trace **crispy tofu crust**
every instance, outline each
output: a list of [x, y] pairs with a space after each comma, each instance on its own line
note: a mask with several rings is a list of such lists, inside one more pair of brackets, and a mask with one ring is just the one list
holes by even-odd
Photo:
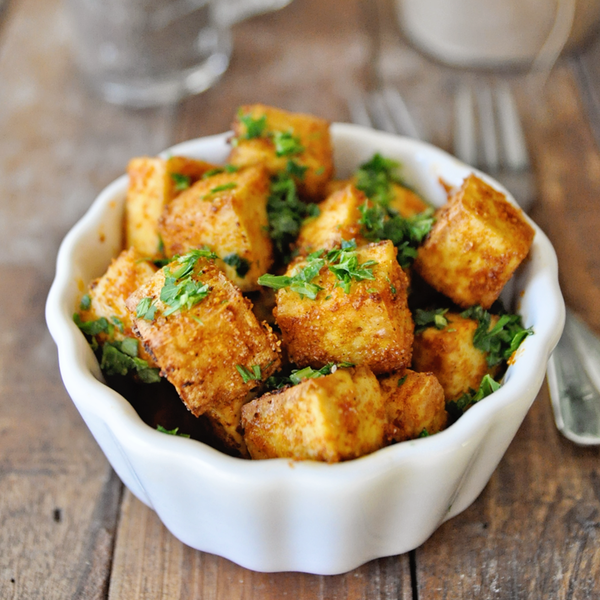
[[[242, 166], [264, 164], [271, 175], [285, 170], [290, 159], [302, 167], [307, 167], [303, 178], [297, 181], [299, 193], [315, 201], [322, 200], [325, 196], [327, 182], [331, 179], [333, 172], [333, 154], [328, 121], [308, 114], [294, 113], [261, 104], [241, 106], [232, 127], [236, 140], [229, 158], [231, 164]], [[274, 132], [290, 132], [299, 139], [304, 149], [301, 154], [278, 156], [272, 138], [268, 135]], [[263, 135], [249, 139], [245, 137], [248, 132], [239, 115], [250, 115], [254, 120], [266, 115], [266, 127]]]
[[188, 176], [191, 182], [201, 178], [203, 174], [216, 166], [206, 162], [177, 156], [173, 156], [167, 160], [157, 157], [140, 157], [132, 159], [128, 165], [129, 185], [125, 203], [125, 247], [135, 246], [144, 256], [155, 257], [161, 255], [161, 245], [158, 230], [158, 220], [164, 208], [179, 192], [173, 174]]
[[[268, 219], [266, 209], [270, 181], [264, 167], [257, 166], [230, 173], [226, 172], [200, 180], [173, 200], [165, 209], [160, 219], [158, 228], [163, 241], [165, 254], [169, 257], [187, 252], [191, 249], [207, 246], [221, 258], [216, 263], [242, 291], [258, 290], [257, 278], [268, 270], [273, 260], [272, 244], [268, 234]], [[247, 262], [248, 272], [239, 271], [222, 260], [235, 255]]]
[[458, 305], [464, 308], [478, 304], [487, 309], [492, 305], [518, 266], [527, 255], [535, 233], [524, 217], [522, 211], [507, 201], [504, 195], [474, 175], [470, 175], [464, 182], [460, 190], [436, 213], [437, 221], [420, 249], [413, 267], [430, 285], [450, 298]]
[[[81, 311], [80, 316], [83, 321], [92, 321], [104, 316], [109, 322], [113, 322], [114, 317], [118, 318], [122, 324], [122, 330], [116, 326], [113, 335], [114, 339], [121, 341], [127, 338], [134, 338], [132, 317], [126, 307], [126, 299], [140, 286], [151, 278], [157, 270], [153, 263], [145, 260], [135, 248], [131, 247], [127, 250], [123, 250], [111, 263], [103, 276], [91, 282], [89, 289], [89, 294], [91, 301], [89, 310]], [[157, 366], [151, 356], [139, 345], [139, 357], [147, 361], [152, 368]], [[102, 344], [108, 338], [105, 334], [98, 334], [98, 339]]]
[[[378, 263], [372, 267], [375, 280], [353, 281], [348, 295], [338, 286], [336, 276], [325, 267], [313, 282], [322, 287], [315, 300], [306, 297], [302, 298], [295, 292], [285, 288], [277, 292], [276, 320], [282, 332], [283, 340], [292, 361], [298, 365], [318, 368], [330, 362], [348, 362], [369, 367], [377, 374], [399, 370], [410, 365], [413, 336], [413, 322], [407, 303], [407, 278], [396, 259], [396, 249], [389, 240], [363, 246], [357, 250], [360, 264], [372, 259]], [[301, 258], [290, 265], [286, 274], [290, 275], [305, 264], [305, 259]]]
[[297, 385], [261, 397], [245, 405], [242, 409], [242, 420], [245, 440], [252, 459], [263, 459], [283, 457], [298, 460], [317, 460], [331, 463], [356, 458], [374, 451], [384, 446], [387, 418], [378, 382], [372, 372], [365, 366], [352, 369], [340, 369], [329, 375], [304, 381]]
[[302, 225], [296, 244], [299, 253], [306, 255], [316, 250], [323, 249], [331, 249], [340, 245], [342, 240], [356, 240], [357, 245], [364, 245], [369, 241], [361, 235], [361, 226], [359, 222], [361, 217], [359, 209], [367, 200], [365, 195], [355, 188], [351, 183], [332, 194], [325, 200], [319, 204], [320, 213], [317, 217], [308, 220]]
[[379, 379], [389, 421], [394, 426], [392, 439], [397, 442], [417, 438], [425, 432], [429, 435], [439, 432], [447, 426], [448, 416], [445, 407], [445, 401], [444, 390], [433, 373], [418, 373], [408, 369], [403, 373], [396, 373]]
[[[126, 305], [133, 318], [135, 332], [161, 368], [161, 374], [171, 382], [190, 411], [197, 416], [212, 408], [230, 405], [247, 396], [249, 392], [260, 385], [261, 381], [251, 379], [245, 383], [237, 369], [238, 365], [250, 369], [254, 366], [260, 367], [262, 380], [268, 378], [280, 365], [279, 342], [268, 325], [259, 323], [252, 312], [250, 303], [219, 269], [208, 261], [198, 260], [192, 279], [208, 284], [211, 290], [206, 298], [188, 310], [177, 311], [166, 317], [162, 314], [166, 307], [160, 300], [160, 293], [165, 281], [165, 268], [157, 272], [154, 277], [128, 298]], [[158, 309], [152, 321], [135, 317], [137, 302], [146, 297], [153, 298]]]
[[[473, 345], [473, 337], [478, 325], [475, 320], [465, 318], [456, 313], [449, 312], [445, 314], [448, 324], [445, 328], [439, 330], [434, 327], [430, 327], [415, 335], [413, 350], [413, 369], [419, 372], [431, 372], [435, 375], [442, 387], [447, 401], [456, 400], [464, 393], [478, 389], [483, 378], [487, 373], [493, 377], [499, 372], [499, 366], [488, 367], [486, 360], [486, 354]], [[498, 316], [492, 316], [490, 327], [494, 326], [498, 320]]]

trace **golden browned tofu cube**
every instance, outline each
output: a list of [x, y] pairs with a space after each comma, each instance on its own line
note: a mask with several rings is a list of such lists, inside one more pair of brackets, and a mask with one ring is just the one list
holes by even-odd
[[335, 192], [325, 200], [319, 204], [320, 214], [316, 217], [308, 220], [302, 225], [297, 242], [297, 249], [302, 254], [307, 254], [320, 249], [330, 249], [340, 245], [342, 240], [356, 240], [357, 245], [362, 245], [368, 242], [361, 234], [361, 226], [359, 222], [361, 218], [359, 207], [367, 202], [366, 197], [352, 185], [350, 184]]
[[208, 171], [215, 168], [215, 165], [198, 160], [175, 156], [168, 159], [156, 157], [141, 157], [132, 159], [128, 165], [129, 185], [125, 203], [125, 247], [135, 246], [144, 256], [153, 257], [161, 255], [161, 245], [157, 227], [159, 218], [165, 206], [181, 191], [203, 176]]
[[201, 258], [193, 265], [193, 270], [181, 278], [176, 278], [185, 263], [185, 255], [157, 272], [154, 277], [127, 299], [127, 308], [134, 315], [134, 330], [161, 368], [161, 374], [171, 382], [190, 411], [198, 416], [213, 407], [223, 407], [245, 396], [279, 367], [279, 343], [269, 327], [258, 322], [251, 309], [250, 304], [220, 270], [209, 261]]
[[159, 229], [164, 245], [165, 254], [169, 257], [186, 252], [191, 249], [207, 246], [219, 256], [217, 264], [243, 292], [258, 289], [257, 278], [268, 270], [273, 260], [272, 244], [268, 234], [268, 219], [266, 209], [269, 186], [269, 179], [264, 167], [257, 166], [234, 172], [225, 172], [200, 180], [183, 192], [166, 207], [159, 223]]
[[396, 373], [379, 379], [389, 421], [393, 426], [392, 440], [398, 442], [436, 433], [445, 428], [448, 420], [448, 415], [445, 408], [445, 398], [443, 389], [433, 373], [419, 373], [408, 369], [403, 373]]
[[[415, 335], [413, 349], [413, 369], [420, 372], [431, 372], [436, 376], [443, 389], [447, 401], [457, 400], [463, 393], [478, 389], [483, 378], [487, 373], [493, 377], [499, 371], [499, 366], [489, 367], [486, 360], [486, 354], [473, 345], [473, 337], [479, 323], [475, 320], [462, 317], [459, 313], [448, 312], [444, 315], [449, 323], [441, 329], [430, 327]], [[491, 328], [498, 322], [498, 316], [491, 316]]]
[[325, 197], [326, 185], [333, 173], [333, 156], [328, 121], [308, 114], [294, 113], [260, 104], [241, 106], [232, 126], [235, 135], [229, 160], [233, 165], [244, 166], [264, 163], [271, 175], [288, 169], [288, 164], [291, 160], [305, 172], [297, 178], [299, 193], [316, 201]]
[[521, 210], [507, 201], [504, 195], [474, 175], [470, 175], [464, 182], [461, 188], [444, 207], [437, 212], [435, 225], [418, 252], [414, 267], [417, 271], [430, 285], [450, 298], [462, 308], [478, 304], [488, 309], [498, 297], [502, 289], [529, 251], [535, 232], [525, 219]]
[[[275, 316], [291, 360], [298, 365], [318, 368], [330, 362], [346, 362], [368, 366], [377, 374], [399, 370], [410, 365], [413, 336], [413, 322], [407, 303], [407, 278], [396, 259], [396, 248], [387, 240], [360, 247], [356, 251], [359, 265], [372, 261], [372, 279], [350, 280], [349, 294], [342, 288], [336, 275], [325, 265], [312, 282], [322, 288], [314, 299], [300, 294], [288, 287], [278, 290]], [[301, 258], [291, 264], [286, 275], [293, 277], [307, 265], [307, 259]]]
[[429, 208], [429, 205], [420, 198], [416, 193], [409, 189], [396, 183], [391, 183], [393, 196], [390, 202], [390, 207], [404, 217], [410, 217], [425, 211]]
[[245, 441], [252, 458], [263, 459], [283, 457], [298, 460], [317, 460], [331, 463], [356, 458], [374, 451], [384, 446], [387, 427], [387, 418], [378, 382], [372, 372], [366, 366], [352, 369], [339, 369], [329, 375], [303, 381], [299, 384], [255, 399], [242, 407], [242, 420]]
[[[157, 269], [152, 262], [146, 261], [134, 247], [121, 252], [117, 258], [113, 259], [105, 274], [91, 283], [89, 290], [89, 308], [80, 312], [81, 321], [93, 321], [102, 317], [106, 318], [114, 327], [111, 337], [115, 340], [121, 341], [127, 338], [136, 338], [132, 330], [133, 322], [130, 314], [126, 307], [126, 300], [137, 288], [153, 277]], [[156, 367], [155, 363], [140, 345], [137, 356], [148, 361], [151, 367]], [[102, 343], [108, 339], [107, 334], [98, 334], [98, 339]]]
[[252, 394], [247, 396], [242, 396], [226, 404], [212, 406], [204, 414], [208, 421], [212, 430], [213, 435], [221, 442], [230, 453], [246, 458], [250, 458], [244, 439], [242, 426], [241, 422], [243, 405], [252, 399], [255, 395]]

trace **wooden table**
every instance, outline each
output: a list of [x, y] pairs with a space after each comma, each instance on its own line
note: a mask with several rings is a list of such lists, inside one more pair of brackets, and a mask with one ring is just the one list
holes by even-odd
[[[88, 94], [75, 73], [69, 52], [69, 26], [60, 0], [12, 0], [0, 17], [0, 589], [0, 598], [219, 599], [317, 598], [390, 599], [511, 598], [600, 599], [600, 450], [579, 448], [562, 438], [555, 428], [545, 386], [483, 494], [467, 511], [443, 525], [423, 546], [406, 555], [377, 560], [343, 576], [325, 577], [292, 573], [262, 574], [245, 570], [224, 559], [186, 548], [163, 527], [154, 513], [123, 488], [76, 411], [61, 383], [55, 347], [44, 325], [44, 303], [54, 272], [55, 255], [61, 239], [106, 184], [122, 173], [129, 157], [157, 152], [178, 141], [226, 130], [238, 104], [259, 101], [336, 120], [348, 120], [345, 97], [366, 85], [373, 48], [372, 33], [359, 0], [296, 0], [280, 12], [254, 18], [234, 28], [235, 50], [230, 69], [216, 88], [171, 107], [136, 112], [108, 105]], [[540, 192], [531, 214], [553, 241], [559, 257], [561, 282], [567, 302], [600, 332], [600, 153], [582, 105], [574, 58], [559, 63], [544, 87], [521, 76], [510, 77], [521, 107]], [[443, 147], [450, 146], [452, 89], [461, 74], [426, 60], [397, 35], [390, 2], [380, 0], [382, 31], [379, 63], [381, 79], [399, 85], [426, 138]]]

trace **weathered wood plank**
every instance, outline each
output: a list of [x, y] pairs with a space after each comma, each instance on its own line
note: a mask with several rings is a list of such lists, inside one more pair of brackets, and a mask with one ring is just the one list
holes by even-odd
[[53, 276], [56, 251], [61, 238], [88, 206], [101, 188], [122, 172], [126, 161], [134, 154], [157, 151], [169, 143], [173, 111], [168, 109], [135, 114], [105, 105], [88, 95], [73, 72], [68, 47], [68, 28], [63, 3], [58, 0], [12, 0], [0, 33], [0, 276], [0, 479], [0, 597], [25, 599], [106, 598], [122, 485], [113, 473], [66, 394], [59, 377], [56, 350], [44, 323], [44, 303]]

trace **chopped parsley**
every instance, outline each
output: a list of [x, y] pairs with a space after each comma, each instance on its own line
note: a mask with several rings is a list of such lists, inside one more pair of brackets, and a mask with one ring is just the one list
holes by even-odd
[[278, 251], [282, 256], [284, 262], [289, 261], [290, 247], [298, 235], [302, 222], [308, 217], [313, 217], [319, 215], [319, 209], [317, 205], [304, 203], [298, 197], [296, 184], [291, 172], [280, 172], [271, 179], [270, 192], [267, 204], [267, 212], [269, 224], [269, 235]]
[[150, 297], [143, 297], [138, 303], [136, 307], [136, 318], [152, 321], [154, 318], [157, 307], [154, 303], [154, 299]]
[[175, 189], [177, 191], [182, 191], [189, 188], [191, 184], [191, 177], [180, 173], [170, 173], [171, 179], [173, 180]]
[[383, 206], [388, 206], [393, 198], [393, 192], [392, 183], [403, 185], [403, 183], [395, 173], [400, 166], [398, 162], [384, 157], [376, 152], [370, 160], [361, 165], [355, 174], [356, 180], [356, 187], [365, 193], [365, 195], [376, 203]]
[[[113, 339], [115, 325], [104, 317], [91, 321], [82, 321], [79, 314], [75, 313], [73, 317], [74, 321], [80, 329], [87, 337], [91, 347], [98, 355], [101, 370], [108, 376], [117, 375], [136, 374], [143, 383], [152, 383], [160, 381], [159, 369], [149, 367], [147, 361], [138, 358], [138, 339], [127, 337], [122, 340]], [[101, 349], [95, 336], [105, 334], [110, 338], [103, 343]], [[124, 330], [121, 320], [116, 317], [112, 317], [112, 321], [119, 323], [121, 332]]]
[[136, 373], [144, 383], [155, 383], [161, 380], [158, 368], [149, 368], [148, 362], [138, 357], [138, 341], [134, 338], [126, 338], [121, 341], [115, 340], [103, 343], [100, 368], [107, 375], [119, 375], [124, 376], [130, 373]]
[[280, 131], [274, 131], [271, 135], [275, 149], [275, 153], [277, 157], [286, 156], [294, 156], [302, 153], [305, 149], [302, 145], [298, 136], [294, 136], [291, 131], [282, 132]]
[[186, 438], [190, 438], [190, 435], [188, 434], [183, 433], [179, 433], [179, 427], [175, 427], [174, 429], [170, 430], [168, 430], [159, 424], [158, 424], [156, 428], [159, 432], [167, 434]]
[[250, 269], [250, 262], [246, 259], [242, 257], [235, 253], [233, 253], [224, 257], [223, 260], [226, 264], [234, 268], [238, 277], [243, 278], [247, 274]]
[[488, 396], [500, 388], [501, 384], [496, 381], [487, 373], [483, 378], [477, 391], [472, 389], [457, 399], [446, 403], [446, 409], [449, 414], [451, 420], [455, 421], [469, 408], [484, 398]]
[[240, 136], [243, 139], [252, 139], [261, 137], [266, 130], [267, 120], [266, 114], [256, 118], [249, 114], [243, 114], [240, 109], [238, 116], [239, 121], [245, 126], [246, 132]]
[[341, 287], [347, 295], [350, 291], [352, 281], [375, 280], [372, 268], [378, 262], [371, 260], [359, 263], [355, 240], [347, 241], [342, 240], [341, 248], [331, 250], [325, 254], [323, 250], [308, 255], [305, 266], [298, 270], [291, 276], [279, 276], [268, 274], [259, 277], [258, 284], [278, 290], [286, 287], [302, 296], [315, 300], [318, 293], [324, 288], [311, 282], [320, 272], [325, 265], [337, 277], [336, 287]]
[[287, 162], [286, 168], [286, 172], [292, 176], [300, 180], [303, 180], [306, 172], [309, 167], [302, 165], [291, 159]]
[[236, 172], [240, 169], [237, 165], [228, 164], [223, 167], [214, 168], [207, 171], [203, 174], [202, 179], [206, 179], [215, 175], [220, 174], [225, 172], [230, 173]]
[[211, 188], [210, 193], [216, 193], [233, 189], [237, 187], [237, 183], [235, 182], [230, 182]]
[[445, 308], [437, 308], [431, 310], [417, 309], [413, 315], [415, 326], [415, 334], [420, 333], [430, 327], [434, 327], [439, 330], [443, 329], [448, 325], [448, 321], [445, 315], [449, 309]]
[[401, 387], [405, 382], [407, 378], [407, 375], [405, 375], [399, 378], [397, 383], [397, 387]]
[[265, 383], [268, 389], [272, 390], [276, 389], [280, 389], [287, 386], [297, 385], [307, 379], [312, 379], [331, 374], [336, 372], [338, 368], [351, 368], [356, 364], [348, 362], [335, 363], [331, 362], [319, 369], [314, 369], [310, 366], [299, 369], [295, 369], [291, 371], [290, 375], [273, 375], [268, 378]]
[[249, 368], [239, 364], [235, 366], [242, 379], [243, 383], [247, 383], [251, 381], [261, 381], [262, 379], [261, 367], [258, 365], [253, 365]]
[[429, 437], [430, 435], [426, 428], [425, 428], [419, 433], [418, 438], [420, 438]]
[[478, 325], [473, 337], [473, 345], [480, 350], [487, 354], [486, 359], [488, 366], [494, 366], [508, 360], [527, 336], [533, 334], [533, 328], [523, 329], [520, 315], [504, 313], [500, 314], [497, 323], [491, 328], [491, 314], [480, 306], [476, 305], [462, 312], [461, 317], [476, 320]]
[[402, 267], [409, 267], [417, 256], [417, 248], [431, 229], [434, 221], [433, 215], [434, 211], [430, 208], [418, 214], [408, 217], [403, 217], [392, 209], [379, 203], [364, 203], [359, 209], [361, 216], [359, 223], [361, 227], [361, 233], [370, 241], [378, 241], [388, 239], [398, 248], [398, 261]]

